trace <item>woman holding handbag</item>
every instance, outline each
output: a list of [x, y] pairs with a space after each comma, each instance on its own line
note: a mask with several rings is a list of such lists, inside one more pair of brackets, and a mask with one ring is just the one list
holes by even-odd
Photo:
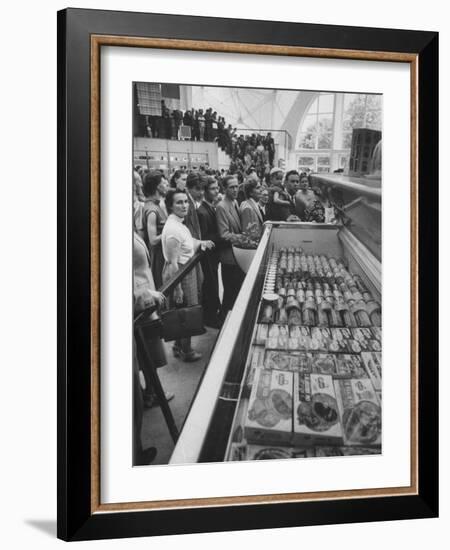
[[[188, 213], [189, 201], [185, 192], [175, 189], [170, 189], [165, 197], [166, 207], [169, 215], [162, 232], [161, 241], [165, 264], [163, 270], [163, 283], [174, 276], [184, 264], [188, 262], [199, 248], [203, 250], [211, 250], [215, 244], [209, 240], [202, 241], [193, 238], [188, 228], [183, 223]], [[172, 299], [176, 306], [193, 306], [201, 303], [202, 272], [198, 263], [182, 280], [179, 285], [175, 288]], [[198, 360], [203, 356], [191, 348], [191, 338], [185, 338], [175, 341], [173, 349], [175, 357], [181, 357], [184, 362], [191, 362]]]

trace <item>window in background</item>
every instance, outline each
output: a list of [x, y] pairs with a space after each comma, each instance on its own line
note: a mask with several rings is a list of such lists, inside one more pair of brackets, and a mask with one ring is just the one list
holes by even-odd
[[333, 117], [334, 107], [334, 94], [323, 93], [318, 95], [309, 108], [307, 113], [302, 122], [298, 147], [301, 149], [330, 149], [332, 145]]
[[343, 127], [343, 148], [351, 148], [352, 130], [356, 128], [368, 128], [381, 131], [382, 127], [382, 95], [357, 94], [344, 94]]

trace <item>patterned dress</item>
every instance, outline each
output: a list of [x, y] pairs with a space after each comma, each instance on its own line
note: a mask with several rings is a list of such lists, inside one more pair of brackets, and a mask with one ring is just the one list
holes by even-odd
[[325, 223], [325, 209], [321, 201], [316, 199], [306, 208], [304, 213], [305, 221], [308, 222]]
[[167, 216], [161, 207], [158, 199], [146, 199], [143, 206], [142, 217], [142, 221], [144, 229], [144, 240], [149, 250], [153, 274], [156, 288], [160, 288], [162, 284], [162, 272], [164, 264], [164, 260], [161, 242], [153, 246], [150, 244], [148, 232], [148, 222], [149, 216], [152, 212], [156, 217], [157, 236], [161, 235]]

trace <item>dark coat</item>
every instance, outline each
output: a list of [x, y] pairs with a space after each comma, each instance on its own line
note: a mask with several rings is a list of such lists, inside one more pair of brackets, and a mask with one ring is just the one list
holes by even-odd
[[197, 210], [197, 214], [199, 222], [200, 227], [201, 237], [204, 240], [210, 240], [214, 242], [217, 248], [218, 243], [219, 245], [220, 240], [215, 209], [211, 205], [204, 201]]
[[192, 235], [192, 237], [198, 240], [201, 240], [201, 233], [200, 226], [195, 203], [190, 195], [188, 194], [189, 207], [187, 217], [186, 215], [185, 222], [186, 226], [188, 227]]

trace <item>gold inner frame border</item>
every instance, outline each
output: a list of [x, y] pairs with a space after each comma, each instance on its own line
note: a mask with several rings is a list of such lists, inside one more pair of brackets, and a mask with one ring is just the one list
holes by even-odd
[[[91, 247], [91, 435], [91, 514], [139, 510], [156, 510], [299, 502], [403, 496], [418, 494], [418, 325], [418, 168], [418, 75], [419, 67], [417, 54], [376, 51], [350, 50], [274, 45], [171, 39], [132, 37], [109, 35], [91, 35], [90, 76], [90, 113], [91, 117], [90, 138], [91, 163], [90, 167], [91, 199], [90, 211]], [[192, 499], [127, 502], [102, 504], [100, 500], [100, 459], [100, 243], [100, 51], [102, 46], [132, 47], [251, 54], [399, 62], [410, 64], [411, 134], [411, 194], [410, 198], [411, 212], [411, 360], [411, 416], [410, 485], [406, 487], [349, 490], [222, 497]]]

